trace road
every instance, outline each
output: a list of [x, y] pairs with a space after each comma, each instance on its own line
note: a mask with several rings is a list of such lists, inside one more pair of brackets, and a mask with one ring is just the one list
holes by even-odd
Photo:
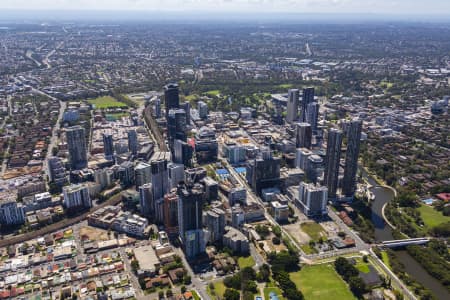
[[198, 293], [201, 298], [205, 300], [210, 298], [206, 291], [207, 282], [201, 280], [193, 271], [190, 265], [186, 259], [184, 254], [181, 248], [173, 247], [174, 251], [182, 260], [183, 264], [185, 267], [188, 273], [191, 278], [192, 283], [191, 284]]

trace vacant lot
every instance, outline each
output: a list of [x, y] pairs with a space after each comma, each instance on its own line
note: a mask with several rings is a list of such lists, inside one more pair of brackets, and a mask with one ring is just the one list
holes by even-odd
[[299, 272], [291, 273], [290, 276], [293, 281], [303, 294], [306, 300], [327, 300], [331, 299], [336, 300], [342, 300], [355, 299], [353, 295], [346, 284], [336, 272], [332, 264], [321, 264], [323, 265], [305, 266]]
[[302, 231], [303, 231], [308, 235], [309, 235], [311, 239], [315, 241], [319, 240], [320, 237], [326, 237], [326, 234], [322, 226], [317, 223], [313, 222], [307, 222], [309, 223], [304, 223], [300, 225]]
[[100, 229], [88, 226], [81, 228], [80, 233], [80, 237], [82, 240], [101, 241], [109, 240], [108, 232], [105, 230]]
[[246, 267], [253, 267], [255, 264], [255, 262], [252, 256], [248, 256], [246, 257], [239, 257], [238, 260], [238, 264], [240, 269], [242, 269]]
[[88, 100], [89, 103], [95, 105], [95, 108], [99, 109], [114, 108], [124, 108], [128, 106], [124, 103], [118, 101], [114, 98], [110, 96], [102, 96], [104, 97], [99, 97], [95, 99], [92, 99]]

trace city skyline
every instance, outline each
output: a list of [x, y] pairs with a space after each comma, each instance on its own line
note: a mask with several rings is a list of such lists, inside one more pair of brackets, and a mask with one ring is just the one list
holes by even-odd
[[227, 13], [233, 12], [242, 13], [293, 13], [297, 14], [308, 13], [341, 14], [355, 14], [359, 13], [368, 14], [397, 15], [450, 15], [444, 11], [450, 11], [450, 3], [444, 0], [414, 1], [396, 0], [398, 1], [384, 0], [377, 1], [369, 0], [362, 1], [350, 0], [317, 0], [313, 1], [307, 0], [164, 0], [150, 0], [146, 1], [140, 0], [113, 0], [109, 1], [103, 0], [94, 1], [80, 0], [69, 1], [65, 0], [38, 0], [33, 2], [22, 0], [15, 1], [8, 0], [0, 2], [0, 10], [15, 10], [19, 11], [34, 10], [51, 11], [55, 10], [72, 11], [82, 10], [105, 11], [135, 11], [174, 12], [187, 12], [200, 13], [204, 12]]

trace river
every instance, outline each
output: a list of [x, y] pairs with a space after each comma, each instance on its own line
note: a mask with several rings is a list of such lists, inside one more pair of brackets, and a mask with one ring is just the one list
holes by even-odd
[[[372, 204], [372, 221], [375, 227], [375, 238], [377, 241], [392, 240], [394, 239], [392, 235], [392, 230], [385, 222], [382, 216], [382, 208], [385, 204], [394, 199], [394, 193], [391, 189], [379, 186], [377, 184], [374, 179], [363, 173], [373, 187], [371, 190], [375, 196], [375, 199]], [[413, 278], [427, 288], [439, 299], [450, 299], [450, 294], [445, 286], [444, 286], [437, 280], [427, 273], [423, 267], [408, 254], [406, 250], [396, 250], [395, 253], [399, 261], [404, 264], [406, 272]]]

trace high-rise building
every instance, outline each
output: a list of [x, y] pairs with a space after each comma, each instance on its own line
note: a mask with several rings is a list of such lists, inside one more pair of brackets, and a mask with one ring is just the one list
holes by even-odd
[[114, 150], [113, 135], [110, 133], [103, 133], [103, 142], [104, 154], [107, 160], [108, 159], [112, 159], [114, 154]]
[[309, 156], [313, 155], [313, 152], [310, 150], [306, 148], [298, 148], [296, 152], [296, 158], [295, 165], [296, 167], [301, 169], [304, 171], [306, 171], [308, 167], [308, 160]]
[[316, 102], [312, 102], [308, 104], [306, 110], [306, 122], [310, 124], [311, 124], [312, 131], [316, 131], [318, 126], [318, 122], [319, 110], [320, 107], [318, 103]]
[[299, 186], [298, 195], [298, 199], [296, 199], [295, 203], [306, 216], [321, 216], [327, 214], [327, 210], [326, 208], [328, 197], [328, 189], [324, 186], [318, 186], [309, 183], [301, 182]]
[[50, 157], [48, 160], [47, 164], [48, 168], [49, 180], [51, 182], [53, 182], [60, 187], [64, 186], [68, 181], [67, 178], [66, 174], [66, 170], [63, 163], [61, 158], [57, 157]]
[[138, 143], [137, 134], [136, 130], [132, 129], [127, 132], [128, 144], [128, 148], [130, 152], [134, 155], [137, 155], [138, 151]]
[[12, 199], [8, 200], [2, 200], [0, 203], [0, 224], [5, 225], [17, 225], [24, 224], [26, 215], [25, 214], [25, 208], [23, 204], [19, 203]]
[[191, 166], [192, 162], [193, 154], [194, 150], [192, 146], [184, 141], [180, 140], [175, 140], [174, 143], [174, 162], [182, 164], [186, 166]]
[[139, 187], [143, 185], [151, 182], [151, 165], [147, 163], [141, 162], [135, 167], [135, 180], [136, 188], [138, 189]]
[[113, 183], [114, 179], [114, 174], [113, 170], [109, 169], [98, 169], [94, 171], [94, 176], [95, 182], [99, 184], [102, 190], [108, 187]]
[[323, 171], [323, 158], [318, 155], [314, 154], [308, 157], [306, 172], [306, 176], [311, 182], [316, 183], [317, 183], [318, 179], [321, 175]]
[[169, 184], [171, 189], [177, 187], [180, 182], [184, 182], [185, 178], [184, 164], [170, 163], [168, 163], [167, 167], [169, 180]]
[[118, 172], [118, 176], [120, 180], [121, 184], [124, 188], [127, 188], [135, 184], [135, 178], [134, 167], [133, 163], [129, 161], [124, 161], [119, 167]]
[[174, 83], [173, 83], [166, 85], [164, 88], [164, 96], [166, 115], [166, 119], [168, 116], [168, 114], [171, 109], [177, 109], [180, 107], [179, 98], [179, 89], [178, 84]]
[[328, 189], [328, 197], [332, 199], [336, 198], [339, 176], [339, 169], [341, 152], [342, 138], [342, 131], [335, 129], [330, 129], [328, 132], [327, 145], [324, 175], [324, 183]]
[[358, 160], [360, 148], [360, 144], [362, 127], [362, 121], [358, 119], [353, 119], [350, 123], [347, 130], [347, 146], [345, 163], [344, 174], [342, 189], [342, 193], [347, 197], [353, 197], [356, 189], [356, 178], [358, 166]]
[[225, 213], [222, 209], [218, 208], [213, 208], [205, 213], [205, 220], [206, 224], [205, 225], [208, 230], [209, 234], [209, 241], [212, 243], [217, 242], [222, 240], [223, 235], [225, 231]]
[[191, 120], [190, 115], [190, 111], [191, 107], [189, 102], [184, 102], [180, 104], [180, 108], [184, 110], [186, 113], [186, 123], [189, 127]]
[[175, 188], [170, 191], [169, 193], [165, 195], [164, 200], [164, 223], [165, 231], [171, 236], [179, 234], [178, 217], [178, 209], [179, 197], [177, 193], [177, 189]]
[[246, 159], [246, 151], [245, 146], [234, 143], [223, 144], [223, 154], [228, 160], [230, 164], [238, 164], [244, 162]]
[[199, 254], [205, 251], [205, 245], [202, 228], [203, 226], [202, 220], [203, 196], [204, 193], [202, 185], [198, 184], [190, 186], [184, 184], [178, 186], [178, 190], [177, 192], [179, 197], [178, 208], [178, 220], [180, 237], [182, 241], [186, 256], [189, 259], [194, 258]]
[[164, 215], [163, 214], [163, 208], [164, 196], [170, 189], [168, 173], [167, 165], [170, 160], [170, 152], [155, 152], [150, 161], [151, 167], [151, 179], [153, 190], [155, 216], [157, 223], [162, 223]]
[[296, 145], [297, 148], [305, 148], [310, 149], [312, 144], [312, 132], [311, 125], [308, 123], [302, 122], [300, 123], [296, 123], [295, 125]]
[[247, 180], [253, 191], [260, 195], [262, 189], [275, 187], [279, 185], [280, 179], [280, 159], [272, 157], [269, 150], [269, 152], [264, 151], [261, 155], [263, 156], [249, 161], [246, 166], [246, 176]]
[[299, 90], [297, 89], [290, 89], [288, 92], [287, 112], [286, 119], [287, 123], [292, 123], [296, 121], [298, 116], [299, 98]]
[[150, 219], [154, 217], [154, 204], [153, 200], [154, 200], [152, 192], [153, 188], [151, 183], [147, 183], [140, 186], [139, 187], [140, 210], [141, 214], [146, 217]]
[[84, 169], [87, 165], [87, 151], [85, 133], [85, 129], [80, 126], [74, 126], [66, 129], [66, 135], [68, 147], [71, 169]]
[[301, 115], [301, 119], [300, 117], [301, 122], [306, 122], [307, 118], [307, 113], [306, 113], [309, 102], [310, 103], [314, 102], [314, 97], [315, 91], [313, 87], [309, 87], [311, 88], [307, 88], [303, 89], [302, 98]]
[[186, 116], [186, 112], [182, 109], [171, 109], [168, 114], [167, 121], [167, 134], [170, 148], [172, 149], [172, 154], [174, 151], [174, 141], [177, 140], [186, 141], [187, 137]]
[[161, 118], [161, 100], [162, 99], [158, 98], [154, 101], [154, 112], [156, 119]]
[[206, 103], [202, 101], [199, 101], [197, 104], [198, 114], [199, 112], [199, 117], [202, 119], [206, 119], [208, 116], [208, 107]]
[[63, 189], [64, 200], [63, 201], [64, 206], [68, 209], [81, 208], [88, 208], [92, 207], [92, 202], [89, 194], [89, 190], [87, 185], [78, 185], [65, 186]]

